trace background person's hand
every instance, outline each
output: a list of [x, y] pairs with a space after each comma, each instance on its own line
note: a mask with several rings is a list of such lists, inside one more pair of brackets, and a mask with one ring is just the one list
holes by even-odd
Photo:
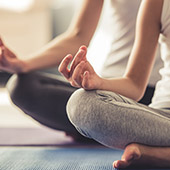
[[0, 69], [1, 71], [5, 71], [11, 73], [18, 73], [23, 72], [24, 68], [24, 62], [18, 58], [17, 57], [14, 53], [5, 46], [1, 38], [0, 39]]
[[[99, 89], [102, 81], [102, 77], [101, 79], [96, 73], [91, 65], [87, 60], [86, 56], [87, 52], [87, 48], [85, 46], [81, 46], [79, 50], [73, 60], [73, 56], [69, 54], [63, 59], [59, 67], [59, 72], [61, 72], [64, 76], [70, 83], [72, 86], [80, 88], [81, 87], [87, 90]], [[69, 70], [68, 65], [71, 63], [70, 69]], [[71, 62], [72, 60], [72, 64]]]

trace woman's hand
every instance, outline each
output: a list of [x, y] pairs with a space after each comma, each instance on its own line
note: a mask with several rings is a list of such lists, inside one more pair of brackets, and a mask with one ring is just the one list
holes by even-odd
[[10, 50], [6, 47], [0, 37], [0, 70], [5, 71], [12, 73], [17, 73], [24, 72], [24, 65], [25, 65], [23, 61], [17, 58], [15, 54]]
[[[101, 79], [96, 73], [91, 65], [87, 60], [86, 57], [87, 49], [85, 46], [81, 46], [79, 50], [73, 60], [73, 56], [69, 54], [63, 59], [59, 67], [59, 72], [61, 72], [64, 76], [70, 83], [72, 86], [80, 88], [81, 87], [87, 90], [99, 89], [102, 81], [102, 77]], [[70, 69], [69, 70], [68, 65], [71, 63]], [[72, 64], [71, 62], [72, 60]]]

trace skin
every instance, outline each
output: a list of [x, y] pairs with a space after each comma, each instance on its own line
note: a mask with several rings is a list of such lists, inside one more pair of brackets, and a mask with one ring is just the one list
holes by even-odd
[[[114, 79], [105, 79], [98, 76], [95, 72], [93, 68], [86, 58], [87, 49], [86, 46], [81, 46], [79, 50], [75, 56], [68, 55], [64, 58], [59, 67], [59, 71], [65, 76], [72, 86], [84, 88], [86, 90], [91, 90], [98, 89], [112, 91], [137, 101], [143, 96], [154, 61], [155, 53], [158, 42], [158, 38], [161, 30], [161, 17], [163, 2], [163, 0], [143, 0], [140, 8], [137, 20], [136, 29], [136, 34], [135, 41], [130, 57], [127, 67], [126, 71], [123, 77]], [[166, 167], [170, 167], [170, 147], [156, 147], [139, 144], [132, 143], [126, 147], [121, 159], [114, 162], [113, 165], [114, 168], [125, 168], [131, 166], [139, 166], [137, 167], [145, 166]], [[70, 69], [67, 67], [71, 63]]]

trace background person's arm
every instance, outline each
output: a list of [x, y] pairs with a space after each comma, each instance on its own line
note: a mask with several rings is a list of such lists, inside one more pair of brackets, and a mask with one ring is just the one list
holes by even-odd
[[[6, 67], [14, 67], [12, 68], [6, 68], [2, 67], [1, 63], [3, 58], [1, 53], [0, 62], [0, 69], [6, 71], [19, 73], [17, 72], [27, 72], [35, 70], [57, 66], [58, 66], [65, 55], [69, 53], [74, 55], [79, 47], [80, 47], [80, 45], [84, 44], [88, 46], [93, 35], [96, 29], [100, 16], [103, 5], [103, 0], [84, 0], [80, 8], [78, 13], [75, 16], [70, 26], [66, 32], [57, 37], [41, 49], [41, 50], [34, 54], [30, 56], [28, 60], [19, 60], [18, 58], [19, 63], [15, 63], [19, 65], [20, 66], [15, 67], [13, 61], [13, 64], [9, 63], [6, 64]], [[5, 56], [8, 58], [7, 62], [11, 61], [9, 55]], [[16, 59], [17, 61], [17, 56]]]

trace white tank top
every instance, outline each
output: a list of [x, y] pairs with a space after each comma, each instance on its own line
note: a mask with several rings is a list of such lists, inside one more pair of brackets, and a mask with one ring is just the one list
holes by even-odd
[[[142, 0], [106, 0], [104, 6], [102, 15], [100, 23], [95, 35], [90, 45], [91, 48], [89, 50], [88, 57], [92, 64], [100, 75], [105, 78], [118, 77], [122, 76], [124, 74], [130, 53], [133, 46], [134, 41], [135, 33], [136, 18], [141, 1]], [[159, 71], [160, 67], [162, 67], [162, 63], [159, 55], [157, 55], [155, 65], [153, 70], [151, 76], [149, 83], [153, 87], [160, 78]], [[97, 64], [96, 60], [100, 61]]]
[[153, 98], [152, 101], [151, 107], [160, 108], [170, 108], [170, 0], [164, 0], [163, 9], [162, 8], [161, 25], [162, 25], [160, 38], [159, 40], [161, 52], [161, 57], [164, 63], [164, 67], [160, 70], [160, 73], [162, 77], [162, 79], [157, 83], [155, 93]]

